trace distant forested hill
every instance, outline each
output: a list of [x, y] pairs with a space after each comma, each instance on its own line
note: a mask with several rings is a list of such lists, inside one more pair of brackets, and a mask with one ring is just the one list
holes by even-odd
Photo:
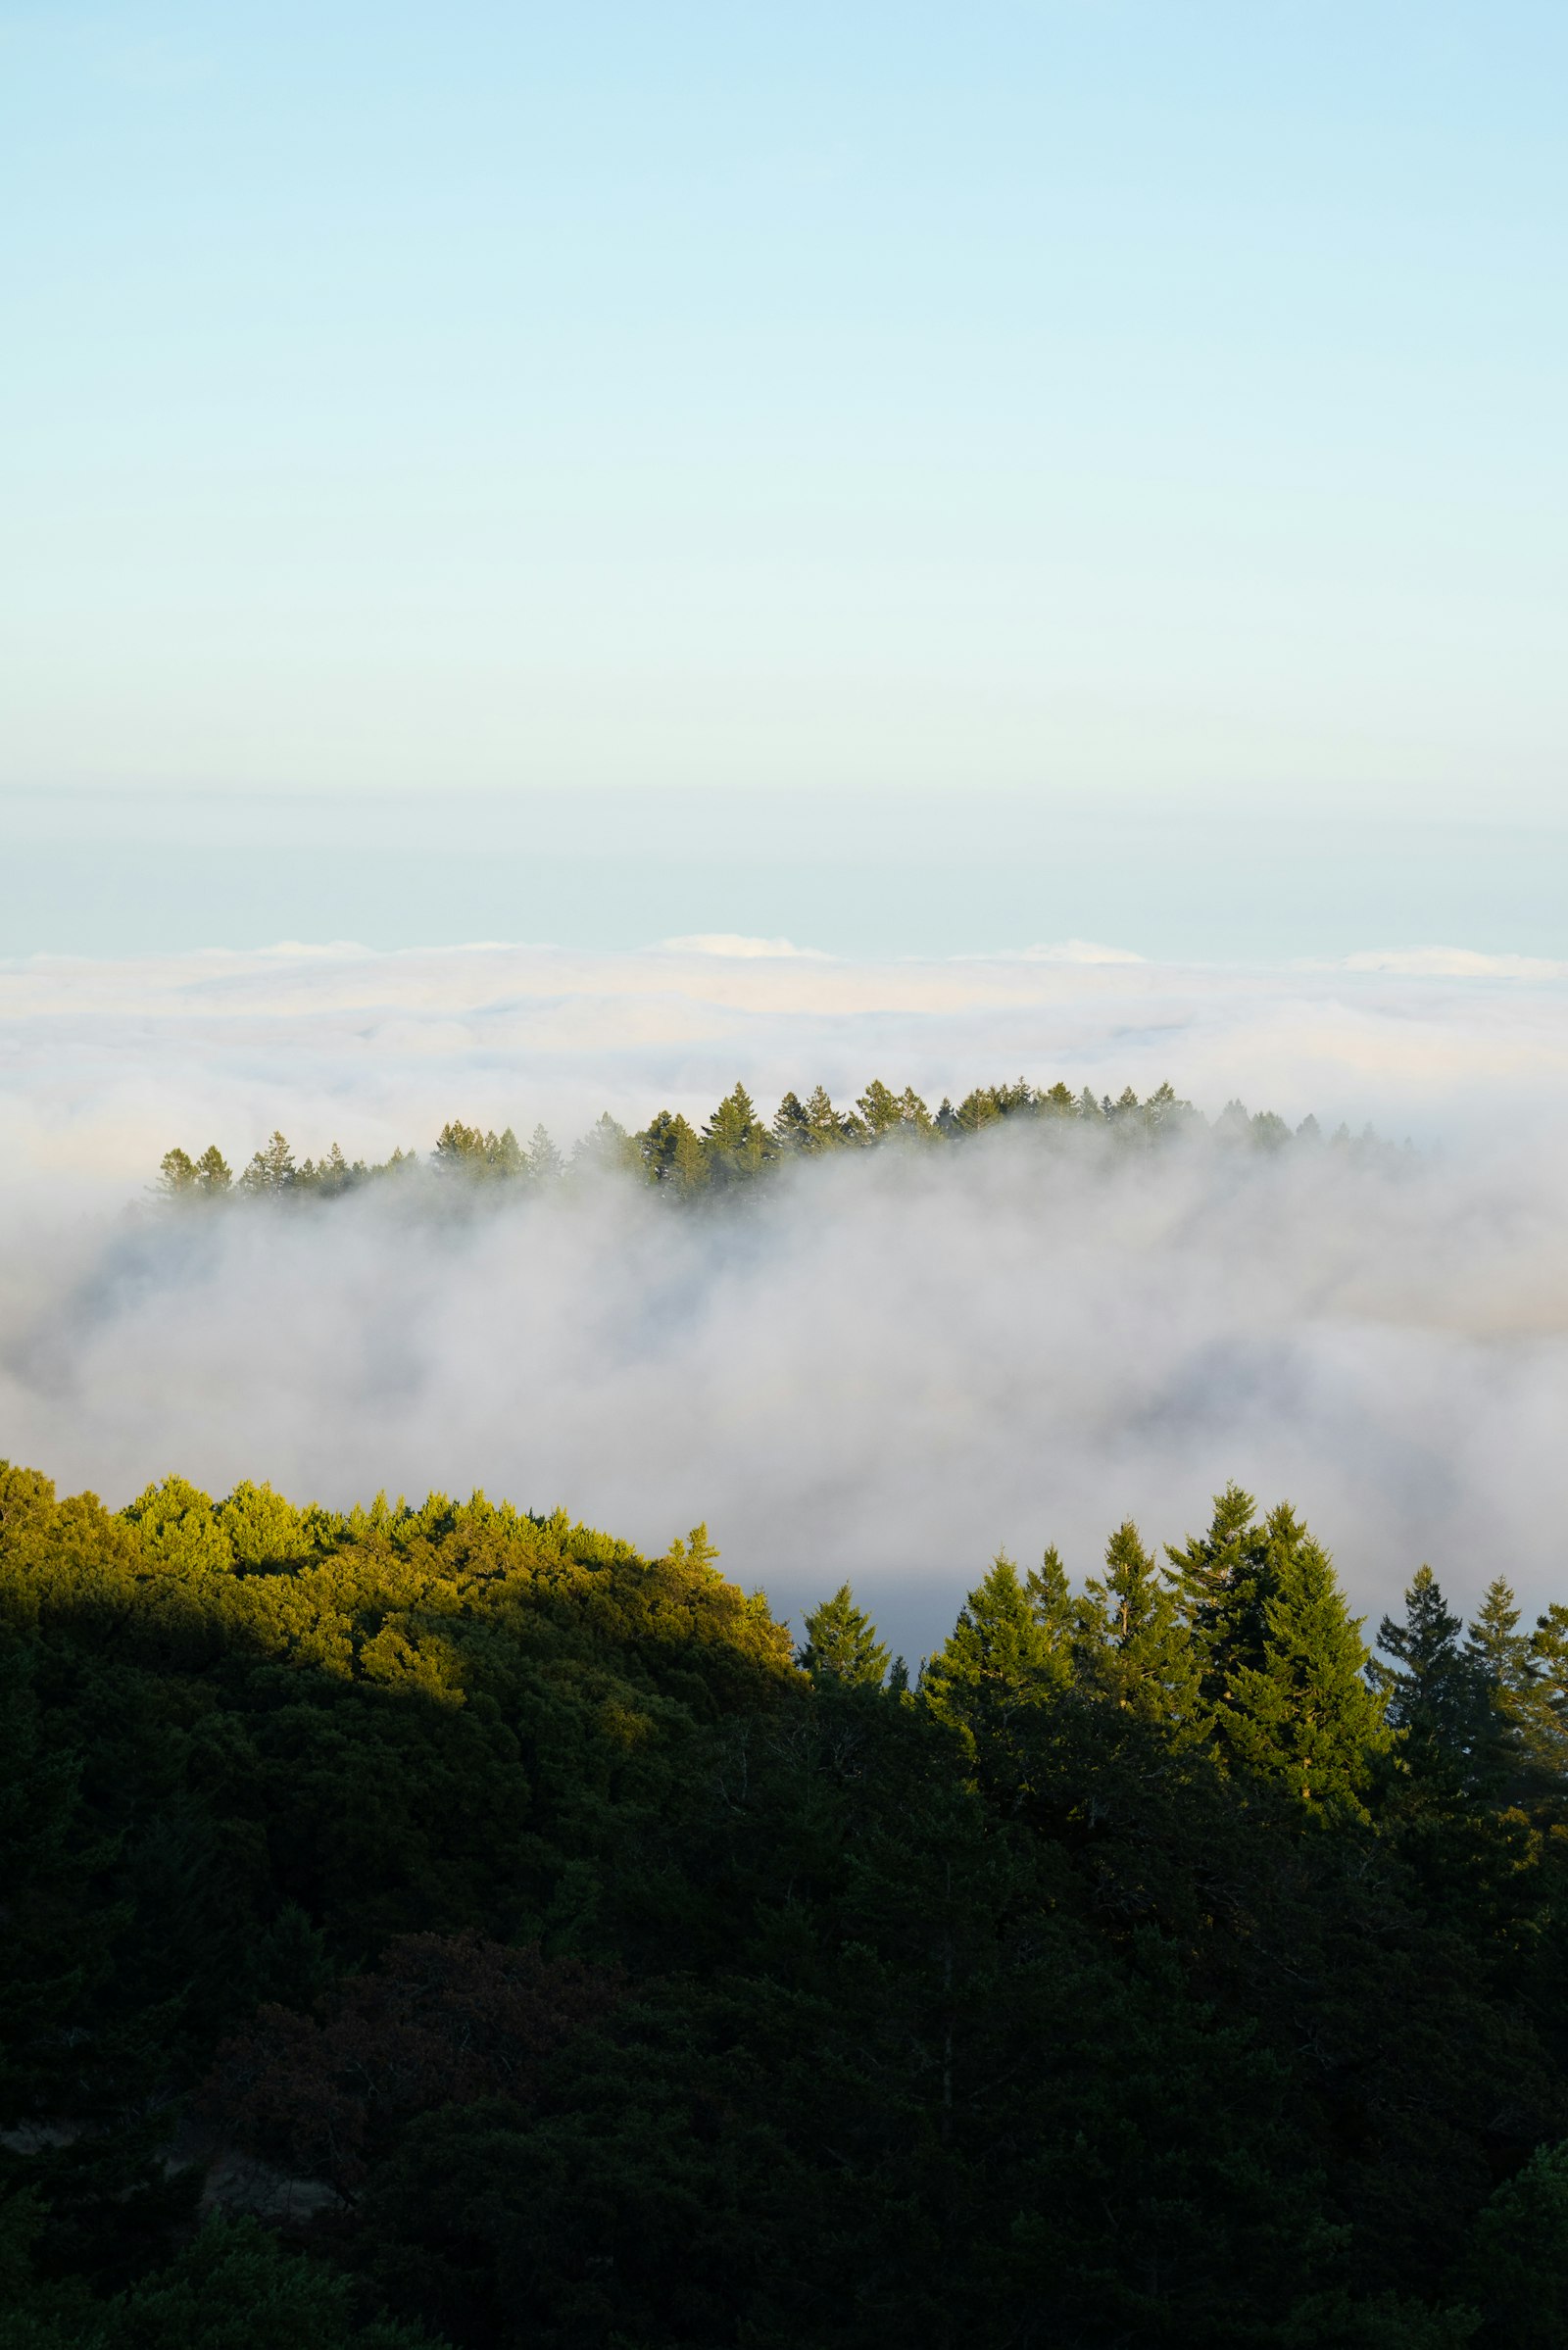
[[20, 1468], [0, 1469], [0, 2342], [9, 2350], [274, 2350], [444, 2341], [484, 2350], [1113, 2350], [1547, 2348], [1568, 2326], [1568, 1607], [1526, 1629], [1500, 1582], [1466, 1632], [1423, 1571], [1370, 1660], [1326, 1557], [1296, 1514], [1227, 1491], [1206, 1530], [1157, 1559], [1127, 1524], [1078, 1586], [1051, 1550], [1027, 1573], [998, 1558], [916, 1677], [889, 1656], [848, 1587], [822, 1601], [797, 1649], [764, 1604], [723, 1580], [702, 1529], [652, 1560], [608, 1536], [473, 1497], [330, 1513], [244, 1485], [219, 1503], [172, 1477], [118, 1515]]
[[[1212, 1124], [1164, 1083], [1143, 1102], [1129, 1087], [1115, 1101], [1058, 1084], [1038, 1089], [1021, 1080], [974, 1089], [956, 1106], [945, 1098], [934, 1112], [910, 1088], [899, 1093], [874, 1080], [850, 1109], [840, 1110], [820, 1085], [804, 1101], [789, 1092], [768, 1122], [740, 1082], [698, 1129], [681, 1113], [662, 1109], [635, 1135], [605, 1114], [566, 1157], [541, 1124], [524, 1147], [510, 1126], [499, 1134], [453, 1119], [443, 1129], [427, 1162], [412, 1150], [375, 1164], [349, 1159], [336, 1142], [322, 1158], [297, 1160], [287, 1138], [277, 1131], [256, 1151], [237, 1179], [217, 1143], [196, 1156], [175, 1146], [163, 1158], [157, 1191], [189, 1204], [231, 1196], [333, 1197], [377, 1180], [408, 1178], [424, 1168], [465, 1183], [551, 1188], [571, 1173], [614, 1171], [686, 1199], [715, 1196], [790, 1164], [847, 1151], [952, 1145], [1001, 1125], [1045, 1136], [1097, 1135], [1124, 1148], [1146, 1148], [1209, 1131], [1222, 1142], [1265, 1151], [1323, 1143], [1316, 1120], [1309, 1116], [1294, 1130], [1274, 1112], [1250, 1113], [1233, 1101]], [[1342, 1126], [1331, 1143], [1361, 1152], [1382, 1148], [1369, 1131], [1354, 1142]]]

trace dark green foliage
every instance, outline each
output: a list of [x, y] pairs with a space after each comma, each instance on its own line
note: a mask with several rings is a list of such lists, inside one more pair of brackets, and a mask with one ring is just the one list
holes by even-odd
[[[702, 1527], [654, 1560], [600, 1533], [473, 1498], [329, 1513], [245, 1484], [220, 1503], [172, 1477], [118, 1515], [0, 1470], [0, 2350], [248, 2350], [439, 2340], [482, 2350], [1439, 2350], [1562, 2339], [1568, 2114], [1559, 1610], [1527, 1639], [1494, 1590], [1465, 1643], [1428, 1578], [1385, 1639], [1396, 1743], [1329, 1559], [1289, 1508], [1263, 1519], [1234, 1488], [1167, 1574], [1128, 1524], [1078, 1592], [1054, 1550], [1027, 1576], [999, 1556], [912, 1692], [846, 1585], [808, 1615], [798, 1665], [765, 1605], [724, 1582]], [[1493, 1712], [1444, 1712], [1455, 1656]], [[1415, 1770], [1420, 1724], [1461, 1769]], [[756, 1116], [732, 1096], [731, 1150], [752, 1148]], [[1503, 1731], [1518, 1746], [1506, 1785], [1485, 1760]]]

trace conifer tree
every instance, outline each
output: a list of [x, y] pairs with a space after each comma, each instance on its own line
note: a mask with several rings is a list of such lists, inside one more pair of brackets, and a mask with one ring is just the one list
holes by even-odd
[[295, 1163], [291, 1148], [281, 1132], [274, 1130], [266, 1145], [253, 1155], [240, 1180], [240, 1188], [254, 1195], [265, 1196], [275, 1195], [290, 1187], [295, 1180]]
[[1224, 1704], [1232, 1670], [1261, 1664], [1264, 1644], [1264, 1609], [1269, 1590], [1269, 1536], [1257, 1523], [1254, 1498], [1232, 1482], [1215, 1499], [1207, 1535], [1190, 1539], [1180, 1551], [1167, 1544], [1167, 1556], [1173, 1569], [1179, 1608], [1198, 1651], [1204, 1702], [1213, 1707]]
[[1534, 1679], [1529, 1636], [1520, 1631], [1521, 1612], [1506, 1579], [1498, 1576], [1489, 1585], [1465, 1637], [1464, 1655], [1480, 1689], [1484, 1712], [1482, 1764], [1488, 1778], [1507, 1778], [1518, 1767], [1524, 1752], [1522, 1718]]
[[874, 1142], [899, 1129], [904, 1121], [904, 1108], [899, 1097], [880, 1079], [871, 1081], [864, 1094], [858, 1099], [857, 1107], [870, 1139]]
[[1385, 1614], [1379, 1627], [1378, 1643], [1394, 1665], [1374, 1660], [1368, 1677], [1385, 1698], [1389, 1727], [1399, 1736], [1405, 1767], [1428, 1781], [1446, 1781], [1454, 1790], [1473, 1782], [1487, 1738], [1489, 1706], [1486, 1687], [1460, 1640], [1461, 1619], [1447, 1609], [1431, 1568], [1423, 1564], [1405, 1591], [1405, 1617], [1401, 1624]]
[[[564, 1170], [564, 1156], [541, 1122], [534, 1128], [526, 1152], [526, 1170], [533, 1183], [549, 1187], [559, 1181]], [[509, 1128], [502, 1142], [511, 1144], [519, 1172], [523, 1164], [523, 1155]]]
[[1556, 1782], [1568, 1778], [1568, 1605], [1558, 1602], [1540, 1616], [1529, 1640], [1529, 1679], [1516, 1703], [1526, 1756], [1533, 1769]]
[[1390, 1743], [1381, 1699], [1367, 1684], [1368, 1656], [1357, 1620], [1350, 1616], [1327, 1553], [1306, 1532], [1286, 1504], [1268, 1520], [1270, 1594], [1265, 1602], [1262, 1663], [1235, 1666], [1230, 1675], [1230, 1696], [1218, 1723], [1225, 1744], [1235, 1758], [1258, 1777], [1284, 1785], [1316, 1817], [1358, 1814], [1371, 1757]]
[[970, 1593], [946, 1643], [926, 1662], [919, 1689], [933, 1715], [958, 1730], [990, 1775], [1020, 1792], [1028, 1782], [1026, 1737], [1032, 1716], [1064, 1693], [1072, 1669], [1066, 1643], [1050, 1623], [1042, 1621], [1030, 1592], [1006, 1552], [1000, 1552], [987, 1575]]
[[1135, 1523], [1126, 1521], [1106, 1543], [1104, 1576], [1088, 1579], [1080, 1622], [1080, 1646], [1087, 1674], [1104, 1697], [1148, 1722], [1195, 1733], [1201, 1715], [1200, 1663], [1170, 1586], [1142, 1541]]
[[813, 1089], [805, 1105], [807, 1130], [802, 1139], [802, 1147], [813, 1154], [841, 1148], [854, 1138], [851, 1122], [837, 1111], [826, 1089], [819, 1085]]
[[183, 1149], [176, 1146], [166, 1152], [161, 1162], [158, 1190], [164, 1197], [174, 1198], [183, 1197], [195, 1190], [197, 1179], [197, 1167]]
[[754, 1102], [744, 1085], [738, 1081], [731, 1093], [720, 1102], [704, 1127], [705, 1151], [710, 1167], [720, 1179], [742, 1179], [759, 1173], [772, 1152], [771, 1137], [756, 1113]]
[[1025, 1583], [1025, 1591], [1035, 1622], [1047, 1636], [1054, 1655], [1059, 1660], [1063, 1679], [1071, 1676], [1070, 1645], [1077, 1619], [1077, 1610], [1058, 1550], [1053, 1544], [1044, 1551], [1040, 1568], [1031, 1571]]
[[874, 1623], [855, 1602], [851, 1585], [847, 1582], [830, 1597], [804, 1618], [805, 1640], [798, 1652], [797, 1663], [818, 1683], [833, 1681], [844, 1686], [880, 1688], [889, 1668], [890, 1650], [878, 1641]]
[[783, 1096], [770, 1125], [775, 1148], [782, 1153], [795, 1153], [807, 1151], [810, 1148], [810, 1120], [807, 1109], [793, 1090]]

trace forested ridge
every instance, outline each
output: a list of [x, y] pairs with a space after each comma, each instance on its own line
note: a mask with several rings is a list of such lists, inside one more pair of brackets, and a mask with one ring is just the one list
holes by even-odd
[[722, 1575], [702, 1528], [655, 1560], [599, 1532], [474, 1497], [329, 1512], [244, 1484], [220, 1503], [172, 1477], [121, 1512], [0, 1468], [1, 2340], [9, 2350], [546, 2345], [558, 2350], [878, 2350], [884, 2345], [1543, 2347], [1568, 2331], [1568, 1606], [1528, 1627], [1500, 1579], [1465, 1629], [1423, 1569], [1370, 1657], [1326, 1555], [1295, 1513], [1227, 1490], [1204, 1532], [1158, 1556], [1125, 1524], [1080, 1585], [1052, 1550], [1028, 1573], [998, 1557], [917, 1675], [890, 1656], [847, 1586], [808, 1616], [801, 1643]]
[[[287, 1137], [275, 1131], [237, 1176], [216, 1142], [196, 1156], [177, 1145], [164, 1155], [156, 1188], [161, 1196], [189, 1204], [231, 1198], [332, 1198], [373, 1183], [430, 1172], [464, 1186], [552, 1188], [583, 1172], [620, 1174], [685, 1200], [719, 1196], [792, 1164], [852, 1151], [951, 1145], [1003, 1126], [1043, 1136], [1099, 1135], [1123, 1148], [1148, 1147], [1200, 1133], [1265, 1152], [1324, 1143], [1316, 1118], [1308, 1116], [1294, 1129], [1274, 1111], [1250, 1113], [1235, 1100], [1212, 1121], [1163, 1083], [1142, 1102], [1130, 1086], [1116, 1099], [1057, 1083], [1039, 1088], [1022, 1079], [974, 1089], [956, 1105], [945, 1098], [934, 1111], [914, 1091], [873, 1081], [849, 1109], [837, 1107], [824, 1087], [785, 1095], [771, 1120], [765, 1120], [740, 1081], [700, 1126], [665, 1108], [632, 1134], [606, 1112], [566, 1154], [540, 1124], [524, 1146], [510, 1125], [499, 1133], [455, 1119], [445, 1124], [428, 1158], [401, 1148], [380, 1163], [348, 1158], [337, 1142], [319, 1158], [297, 1159]], [[1355, 1140], [1342, 1124], [1330, 1144], [1361, 1153], [1386, 1150], [1369, 1129]]]

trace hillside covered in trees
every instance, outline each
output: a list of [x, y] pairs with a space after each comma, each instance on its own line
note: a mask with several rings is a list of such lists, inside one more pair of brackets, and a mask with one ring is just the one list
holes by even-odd
[[1007, 2350], [1125, 2346], [1546, 2350], [1568, 2326], [1568, 1606], [1526, 1628], [1500, 1580], [1466, 1630], [1424, 1570], [1370, 1658], [1326, 1556], [1294, 1512], [1224, 1493], [1205, 1531], [1157, 1557], [1128, 1524], [1077, 1586], [1053, 1550], [1026, 1574], [1002, 1557], [977, 1581], [947, 1642], [911, 1677], [845, 1587], [808, 1616], [801, 1642], [721, 1575], [702, 1528], [656, 1559], [588, 1529], [474, 1498], [327, 1512], [244, 1485], [219, 1503], [172, 1477], [119, 1513], [0, 1468], [0, 2343], [8, 2350], [271, 2350], [447, 2343], [482, 2350]]
[[[275, 1131], [236, 1176], [216, 1142], [195, 1157], [180, 1146], [165, 1153], [156, 1190], [166, 1197], [191, 1204], [234, 1196], [330, 1198], [387, 1178], [408, 1179], [425, 1170], [461, 1184], [553, 1189], [565, 1177], [586, 1172], [620, 1174], [678, 1198], [713, 1197], [789, 1165], [850, 1151], [951, 1145], [1003, 1126], [1051, 1138], [1099, 1135], [1123, 1148], [1146, 1148], [1202, 1132], [1224, 1143], [1271, 1152], [1324, 1141], [1316, 1120], [1309, 1116], [1294, 1130], [1274, 1112], [1250, 1113], [1233, 1101], [1212, 1123], [1165, 1083], [1142, 1102], [1129, 1086], [1115, 1101], [1058, 1083], [1040, 1089], [1020, 1080], [972, 1090], [956, 1106], [945, 1098], [934, 1112], [910, 1087], [898, 1093], [878, 1079], [845, 1110], [818, 1085], [804, 1101], [786, 1093], [771, 1120], [764, 1119], [740, 1081], [698, 1128], [679, 1112], [662, 1109], [635, 1135], [606, 1113], [566, 1155], [541, 1124], [524, 1147], [511, 1126], [499, 1133], [453, 1119], [444, 1127], [428, 1159], [401, 1149], [379, 1163], [349, 1159], [336, 1142], [321, 1158], [297, 1160], [287, 1138]], [[1355, 1142], [1342, 1125], [1332, 1145], [1360, 1151], [1381, 1148], [1369, 1131]]]

